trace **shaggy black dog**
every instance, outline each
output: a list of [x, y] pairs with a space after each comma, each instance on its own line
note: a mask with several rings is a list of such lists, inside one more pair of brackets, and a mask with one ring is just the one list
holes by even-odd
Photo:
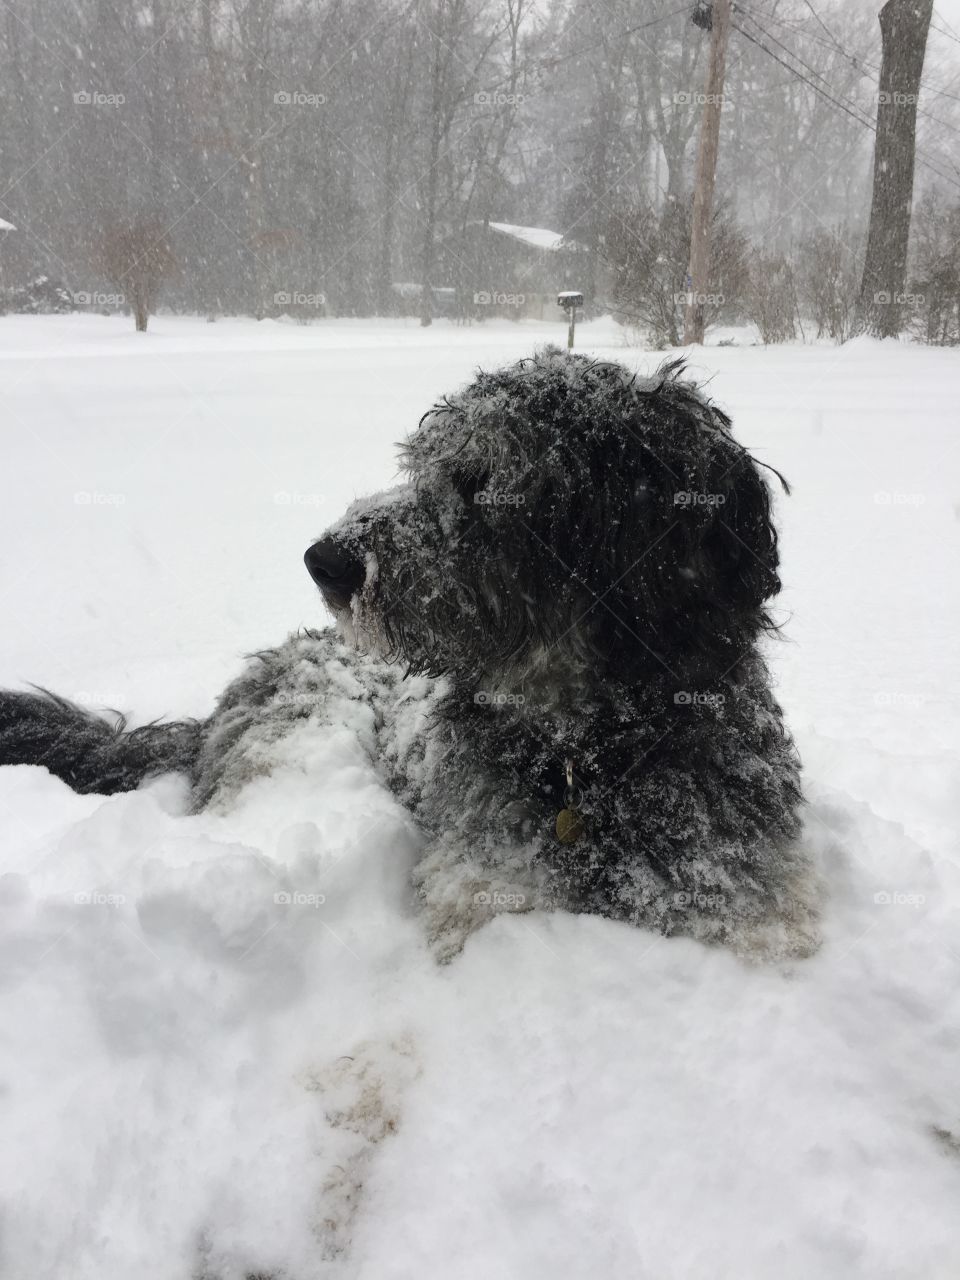
[[408, 484], [358, 504], [306, 553], [306, 565], [337, 621], [337, 631], [302, 634], [255, 658], [204, 723], [157, 724], [130, 732], [47, 694], [0, 694], [0, 763], [43, 763], [78, 791], [114, 793], [166, 769], [190, 775], [196, 807], [225, 803], [247, 779], [270, 770], [293, 728], [342, 719], [343, 698], [368, 704], [377, 739], [367, 747], [424, 830], [426, 846], [416, 874], [433, 937], [448, 951], [495, 910], [558, 906], [710, 938], [785, 951], [813, 945], [810, 877], [799, 836], [799, 766], [757, 644], [773, 625], [764, 605], [779, 591], [777, 541], [768, 486], [754, 458], [732, 437], [729, 418], [679, 377], [679, 362], [645, 381], [619, 366], [549, 349], [504, 370], [488, 373], [429, 411], [403, 451]]

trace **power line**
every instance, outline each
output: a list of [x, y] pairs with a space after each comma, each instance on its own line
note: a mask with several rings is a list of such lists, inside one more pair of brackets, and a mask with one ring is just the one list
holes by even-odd
[[804, 0], [804, 2], [818, 24], [830, 39], [837, 49], [843, 52], [842, 46], [837, 39], [826, 25], [823, 20], [814, 8], [810, 0]]
[[[876, 124], [864, 115], [858, 104], [835, 96], [803, 74], [760, 40], [734, 21], [732, 25], [743, 36], [825, 100], [875, 134]], [[658, 24], [687, 11], [688, 4], [640, 24], [614, 33], [607, 38], [562, 55], [534, 57], [532, 61], [551, 68], [600, 48], [609, 40], [618, 40]], [[876, 66], [848, 52], [826, 25], [809, 0], [804, 0], [813, 17], [829, 38], [830, 43], [808, 31], [801, 33], [840, 54], [866, 79], [868, 70], [880, 73]], [[794, 61], [832, 90], [831, 82], [776, 36], [767, 30], [750, 11], [735, 2], [734, 9], [755, 25], [765, 37], [786, 52]], [[960, 189], [960, 183], [948, 173], [941, 172], [921, 148], [916, 148], [918, 161], [940, 178]], [[931, 114], [918, 106], [917, 112], [942, 127], [960, 132], [960, 128]], [[763, 15], [780, 25], [796, 29], [788, 23], [769, 15]], [[941, 96], [960, 99], [943, 91], [935, 91]], [[938, 163], [942, 163], [939, 157], [933, 157]]]
[[[848, 61], [852, 66], [863, 74], [865, 69], [879, 75], [879, 67], [866, 58], [850, 53], [832, 39], [828, 41], [815, 33], [793, 22], [772, 14], [764, 13], [763, 19], [794, 32], [824, 47], [838, 53]], [[960, 95], [954, 94], [932, 85], [921, 85], [925, 92], [939, 97], [943, 97], [960, 102]], [[759, 25], [756, 18], [751, 11], [737, 4], [736, 9]]]
[[826, 84], [831, 84], [823, 75], [808, 63], [792, 49], [770, 32], [766, 30], [752, 14], [736, 6], [737, 10], [744, 13], [747, 18], [757, 26], [763, 35], [788, 53], [791, 57], [808, 71]]
[[[525, 73], [533, 67], [541, 67], [551, 70], [561, 64], [603, 47], [607, 42], [620, 40], [627, 36], [656, 25], [680, 14], [688, 12], [689, 5], [685, 4], [681, 7], [670, 11], [648, 21], [623, 30], [612, 33], [604, 39], [564, 54], [536, 54], [531, 56], [517, 68], [517, 73]], [[487, 92], [496, 91], [509, 81], [510, 76], [504, 76], [496, 84], [487, 87]]]
[[953, 34], [956, 38], [956, 34], [951, 24], [938, 12], [934, 11], [934, 16], [948, 29], [948, 33]]
[[952, 30], [947, 22], [938, 12], [933, 15], [944, 25], [940, 28], [931, 23], [932, 28], [940, 34], [944, 35], [960, 44], [960, 37]]
[[[542, 67], [551, 70], [562, 63], [581, 56], [603, 46], [609, 40], [615, 41], [636, 32], [656, 25], [680, 14], [688, 12], [688, 4], [684, 4], [681, 8], [677, 8], [648, 21], [623, 30], [612, 33], [605, 39], [564, 54], [557, 55], [547, 54], [533, 54], [516, 68], [516, 75], [523, 75], [532, 68]], [[501, 77], [496, 83], [486, 86], [484, 92], [493, 93], [499, 91], [504, 85], [510, 82], [511, 75], [507, 74]], [[547, 147], [535, 149], [542, 150], [554, 144], [547, 144]]]
[[[805, 62], [802, 58], [770, 32], [766, 30], [754, 16], [744, 10], [740, 9], [760, 30], [768, 39], [772, 40], [782, 48], [793, 58], [824, 83], [834, 88], [822, 74]], [[943, 120], [917, 105], [917, 113], [945, 128], [960, 132], [960, 127]], [[865, 72], [857, 65], [856, 60], [838, 45], [838, 50], [851, 62], [861, 75], [865, 77]], [[948, 175], [941, 172], [928, 163], [927, 167], [945, 179], [950, 180]], [[916, 154], [921, 157], [928, 154], [922, 147], [916, 147]], [[940, 156], [933, 156], [938, 165], [945, 163]], [[846, 104], [860, 110], [859, 105], [845, 100]], [[872, 121], [863, 120], [871, 129], [875, 132]], [[954, 169], [960, 173], [954, 164]]]
[[688, 11], [689, 4], [684, 5], [648, 21], [614, 33], [604, 39], [566, 54], [555, 56], [544, 56], [533, 59], [551, 68], [564, 62], [604, 46], [608, 40], [618, 40], [642, 30], [646, 29]]
[[859, 123], [875, 131], [875, 126], [848, 104], [832, 96], [807, 77], [803, 75], [766, 45], [734, 21], [734, 28], [749, 41], [761, 49], [776, 62], [787, 70], [796, 78], [801, 80], [833, 105], [844, 112]]
[[[814, 8], [810, 0], [803, 0], [817, 22], [840, 52], [845, 52], [841, 43], [828, 28]], [[931, 29], [960, 43], [960, 39], [949, 27], [940, 14], [934, 14], [944, 26], [939, 28], [931, 21]]]
[[[813, 91], [860, 124], [875, 134], [877, 130], [874, 123], [860, 114], [858, 108], [829, 94], [817, 84], [788, 63], [765, 44], [737, 23], [733, 22], [734, 28], [749, 41], [761, 49], [770, 57], [794, 76], [809, 86]], [[960, 183], [950, 175], [941, 172], [917, 149], [918, 162], [933, 172], [941, 179], [960, 189]]]
[[[770, 32], [766, 30], [752, 14], [745, 15], [757, 26], [767, 39], [771, 40], [783, 49], [798, 63], [824, 83], [833, 87], [828, 79], [814, 68], [792, 49]], [[960, 126], [941, 119], [917, 105], [917, 113], [939, 125], [960, 134]], [[849, 55], [837, 45], [839, 51], [852, 63], [862, 76], [866, 78], [866, 73], [858, 67], [852, 55]]]

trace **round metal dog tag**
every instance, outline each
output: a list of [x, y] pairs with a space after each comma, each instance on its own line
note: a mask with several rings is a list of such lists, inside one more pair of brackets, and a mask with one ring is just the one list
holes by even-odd
[[558, 813], [556, 820], [556, 834], [559, 841], [565, 844], [574, 842], [583, 834], [585, 826], [582, 815], [574, 809], [565, 808]]

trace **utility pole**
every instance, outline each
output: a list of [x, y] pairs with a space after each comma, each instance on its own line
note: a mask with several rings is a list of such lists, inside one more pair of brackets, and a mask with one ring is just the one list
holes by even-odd
[[882, 47], [874, 157], [873, 192], [867, 245], [857, 313], [857, 326], [879, 337], [897, 336], [902, 326], [902, 297], [905, 287], [914, 177], [917, 102], [934, 0], [888, 0], [879, 13]]
[[703, 296], [708, 292], [710, 263], [710, 236], [725, 70], [726, 51], [730, 27], [732, 0], [713, 0], [709, 11], [711, 40], [704, 92], [703, 110], [697, 160], [693, 203], [691, 241], [684, 326], [684, 344], [702, 343], [704, 336], [704, 309]]

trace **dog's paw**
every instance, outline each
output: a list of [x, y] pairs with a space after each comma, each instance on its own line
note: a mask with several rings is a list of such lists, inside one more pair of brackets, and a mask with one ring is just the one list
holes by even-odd
[[[405, 1095], [422, 1071], [413, 1038], [405, 1032], [387, 1038], [361, 1041], [347, 1054], [306, 1067], [296, 1075], [296, 1082], [316, 1104], [319, 1115], [313, 1147], [318, 1161], [300, 1161], [297, 1177], [309, 1181], [311, 1210], [305, 1226], [305, 1238], [296, 1245], [318, 1259], [319, 1270], [312, 1268], [308, 1274], [328, 1276], [331, 1263], [339, 1276], [351, 1247], [358, 1215], [363, 1211], [366, 1185], [374, 1168], [377, 1152], [401, 1127]], [[281, 1263], [272, 1266], [273, 1239], [265, 1223], [240, 1242], [229, 1225], [243, 1205], [230, 1205], [230, 1213], [218, 1206], [217, 1222], [205, 1225], [198, 1234], [190, 1280], [291, 1280], [292, 1272]], [[276, 1251], [281, 1254], [291, 1243], [282, 1238]]]
[[726, 936], [718, 939], [728, 945], [744, 961], [765, 964], [774, 964], [808, 959], [818, 951], [822, 942], [821, 921], [822, 905], [827, 893], [826, 884], [813, 866], [807, 865], [787, 881], [775, 902], [768, 902], [752, 916], [737, 921]]
[[469, 937], [498, 915], [528, 912], [539, 905], [533, 882], [518, 875], [508, 876], [505, 869], [493, 870], [466, 858], [454, 848], [444, 845], [429, 852], [418, 864], [414, 872], [414, 883], [422, 900], [428, 941], [435, 958], [441, 963], [447, 963], [460, 953]]
[[318, 1070], [308, 1072], [303, 1079], [304, 1086], [319, 1096], [331, 1134], [328, 1171], [322, 1183], [316, 1230], [327, 1261], [343, 1255], [350, 1246], [353, 1226], [362, 1202], [362, 1194], [377, 1147], [397, 1131], [401, 1122], [402, 1099], [407, 1088], [422, 1073], [412, 1040], [405, 1034], [387, 1042], [363, 1041], [353, 1052]]

